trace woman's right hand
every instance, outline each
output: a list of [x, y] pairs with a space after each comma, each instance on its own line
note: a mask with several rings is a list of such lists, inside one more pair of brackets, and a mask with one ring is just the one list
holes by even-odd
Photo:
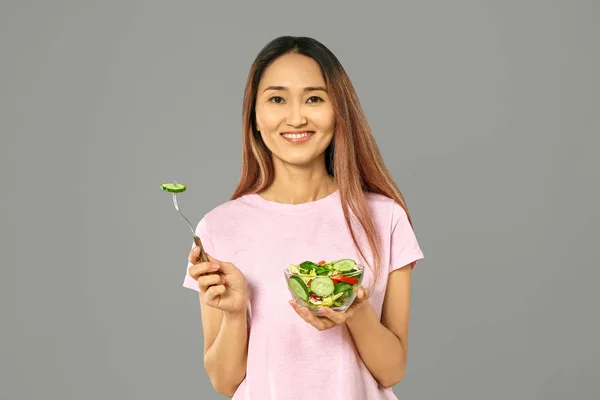
[[209, 262], [200, 262], [200, 254], [198, 246], [194, 246], [189, 255], [189, 260], [193, 265], [189, 267], [189, 275], [198, 282], [198, 286], [205, 304], [209, 306], [220, 310], [224, 312], [233, 314], [246, 312], [248, 301], [248, 297], [247, 280], [240, 270], [233, 263], [222, 262], [213, 258], [207, 254]]

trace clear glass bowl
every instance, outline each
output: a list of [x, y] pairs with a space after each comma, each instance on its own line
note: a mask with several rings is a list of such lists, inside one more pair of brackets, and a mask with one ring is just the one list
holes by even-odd
[[327, 307], [338, 312], [345, 312], [354, 301], [356, 297], [358, 288], [362, 283], [364, 272], [364, 267], [358, 263], [355, 267], [359, 270], [330, 276], [326, 275], [318, 276], [307, 275], [292, 273], [287, 268], [283, 269], [287, 287], [293, 299], [297, 301], [299, 305], [303, 306], [309, 309], [313, 315], [320, 316], [324, 315], [318, 310], [322, 307]]

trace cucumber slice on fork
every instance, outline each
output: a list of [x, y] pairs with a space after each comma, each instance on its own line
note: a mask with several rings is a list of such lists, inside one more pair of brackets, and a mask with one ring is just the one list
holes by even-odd
[[165, 183], [161, 185], [161, 186], [163, 190], [173, 193], [180, 193], [185, 191], [186, 189], [186, 185], [177, 183]]
[[205, 262], [209, 261], [207, 256], [205, 252], [200, 238], [195, 234], [195, 230], [191, 223], [184, 215], [180, 210], [177, 201], [176, 193], [183, 193], [186, 189], [186, 185], [178, 183], [174, 180], [173, 183], [165, 183], [161, 185], [161, 188], [166, 191], [172, 193], [173, 201], [174, 206], [178, 213], [185, 219], [191, 230], [193, 235], [194, 243], [199, 247], [200, 251], [200, 258], [201, 262]]

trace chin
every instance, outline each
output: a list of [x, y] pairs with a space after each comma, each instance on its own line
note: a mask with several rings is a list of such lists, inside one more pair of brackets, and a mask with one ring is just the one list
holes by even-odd
[[278, 157], [284, 164], [291, 165], [301, 167], [307, 167], [314, 164], [318, 162], [321, 156], [296, 155], [288, 155], [285, 157]]

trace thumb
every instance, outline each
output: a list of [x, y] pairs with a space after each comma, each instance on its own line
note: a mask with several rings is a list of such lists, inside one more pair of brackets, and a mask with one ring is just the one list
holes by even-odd
[[207, 257], [209, 262], [211, 263], [215, 263], [220, 265], [223, 264], [221, 261], [213, 257], [207, 253], [205, 253]]
[[358, 299], [362, 301], [367, 299], [369, 296], [369, 291], [366, 289], [362, 287], [360, 287], [357, 294]]
[[228, 262], [224, 262], [217, 259], [211, 256], [207, 253], [206, 254], [209, 261], [209, 262], [219, 264], [219, 267], [220, 265], [219, 271], [224, 274], [229, 274], [233, 273], [238, 270], [237, 269], [232, 263]]

